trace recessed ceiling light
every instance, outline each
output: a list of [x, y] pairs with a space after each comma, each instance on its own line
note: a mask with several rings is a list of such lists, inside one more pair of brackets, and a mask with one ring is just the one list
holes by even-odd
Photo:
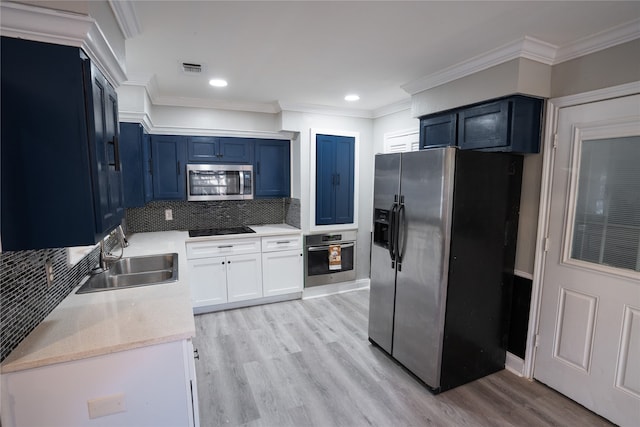
[[211, 79], [209, 82], [210, 85], [216, 87], [226, 87], [228, 84], [226, 80], [222, 79]]
[[347, 94], [344, 99], [347, 101], [354, 102], [352, 101], [357, 101], [361, 98], [356, 94]]

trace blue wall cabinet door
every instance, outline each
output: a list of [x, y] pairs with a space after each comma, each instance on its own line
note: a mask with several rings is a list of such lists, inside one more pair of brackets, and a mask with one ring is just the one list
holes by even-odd
[[254, 197], [258, 198], [279, 197], [290, 197], [290, 141], [286, 140], [263, 140], [257, 139], [252, 141], [254, 148], [254, 178], [255, 186]]
[[143, 175], [144, 185], [144, 202], [147, 203], [153, 200], [153, 168], [151, 154], [151, 139], [149, 134], [143, 131], [142, 142], [142, 147], [143, 153], [142, 157], [143, 161], [143, 169], [144, 177]]
[[246, 138], [222, 137], [200, 136], [188, 137], [187, 147], [188, 155], [188, 161], [191, 163], [226, 163], [251, 164], [252, 160], [253, 145]]
[[222, 163], [228, 163], [251, 164], [253, 157], [253, 145], [249, 139], [242, 138], [220, 137], [218, 139], [218, 145], [219, 161]]
[[316, 138], [316, 225], [343, 224], [353, 223], [354, 199], [354, 159], [355, 139], [351, 137], [324, 135], [318, 134]]
[[420, 149], [448, 146], [456, 145], [456, 121], [457, 117], [456, 113], [445, 113], [424, 118], [420, 120]]
[[516, 95], [496, 101], [461, 109], [458, 113], [458, 144], [461, 149], [472, 149], [486, 151], [494, 151], [520, 153], [538, 153], [540, 149], [540, 141], [543, 99]]
[[1, 82], [1, 174], [2, 245], [4, 250], [23, 250], [95, 244], [119, 223], [123, 215], [121, 170], [118, 135], [117, 98], [114, 89], [79, 48], [2, 37], [0, 50]]
[[188, 138], [187, 146], [188, 154], [188, 161], [191, 163], [203, 163], [216, 162], [219, 160], [218, 151], [218, 145], [217, 138], [206, 136], [193, 136]]
[[153, 188], [154, 200], [186, 200], [186, 138], [182, 136], [151, 135], [151, 151], [153, 175]]
[[508, 126], [510, 103], [506, 100], [494, 102], [466, 109], [459, 111], [459, 145], [461, 149], [473, 149], [491, 147], [503, 147], [507, 146], [509, 142], [508, 133], [509, 126]]
[[140, 207], [144, 206], [146, 199], [145, 174], [148, 168], [148, 162], [144, 154], [148, 154], [148, 150], [144, 150], [144, 143], [145, 141], [143, 127], [137, 123], [128, 123], [124, 122], [120, 124], [120, 149], [123, 174], [124, 197], [125, 207]]

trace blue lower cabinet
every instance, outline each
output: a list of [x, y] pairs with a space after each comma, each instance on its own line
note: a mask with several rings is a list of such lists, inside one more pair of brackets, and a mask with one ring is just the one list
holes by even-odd
[[290, 141], [286, 140], [272, 140], [256, 139], [252, 141], [254, 149], [254, 169], [255, 185], [254, 198], [277, 198], [290, 197]]
[[187, 137], [181, 136], [157, 135], [151, 135], [151, 151], [153, 182], [153, 200], [186, 200], [186, 161], [187, 157], [186, 148], [186, 141]]
[[354, 182], [355, 138], [351, 137], [318, 134], [316, 138], [316, 225], [345, 224], [353, 223], [354, 203]]
[[117, 97], [114, 89], [79, 48], [31, 41], [2, 36], [0, 50], [1, 104], [0, 108], [1, 184], [1, 227], [2, 249], [6, 251], [64, 247], [95, 244], [120, 223], [124, 214], [121, 157], [119, 143]]

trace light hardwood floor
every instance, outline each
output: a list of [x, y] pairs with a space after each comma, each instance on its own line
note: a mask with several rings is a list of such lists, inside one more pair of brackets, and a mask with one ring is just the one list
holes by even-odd
[[260, 426], [275, 427], [296, 426], [609, 426], [608, 422], [561, 395], [541, 384], [525, 380], [503, 371], [435, 396], [377, 348], [369, 343], [367, 335], [368, 309], [368, 291], [363, 290], [326, 297], [272, 304], [196, 316], [196, 336], [194, 343], [201, 357], [196, 362], [201, 426]]

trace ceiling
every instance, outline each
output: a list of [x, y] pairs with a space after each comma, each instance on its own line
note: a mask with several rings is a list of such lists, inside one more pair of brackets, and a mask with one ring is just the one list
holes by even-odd
[[[560, 48], [633, 20], [640, 29], [640, 2], [522, 1], [495, 2], [473, 1], [354, 1], [350, 2], [332, 1], [133, 1], [141, 32], [126, 40], [126, 68], [130, 80], [152, 82], [154, 102], [182, 105], [204, 105], [253, 111], [271, 111], [279, 105], [286, 105], [374, 111], [411, 98], [403, 86], [515, 41], [527, 36]], [[201, 75], [186, 75], [181, 70], [181, 62], [201, 63], [205, 68]], [[213, 88], [207, 84], [212, 77], [220, 77], [229, 81], [226, 88]], [[343, 100], [348, 93], [357, 93], [361, 99], [352, 103]]]

